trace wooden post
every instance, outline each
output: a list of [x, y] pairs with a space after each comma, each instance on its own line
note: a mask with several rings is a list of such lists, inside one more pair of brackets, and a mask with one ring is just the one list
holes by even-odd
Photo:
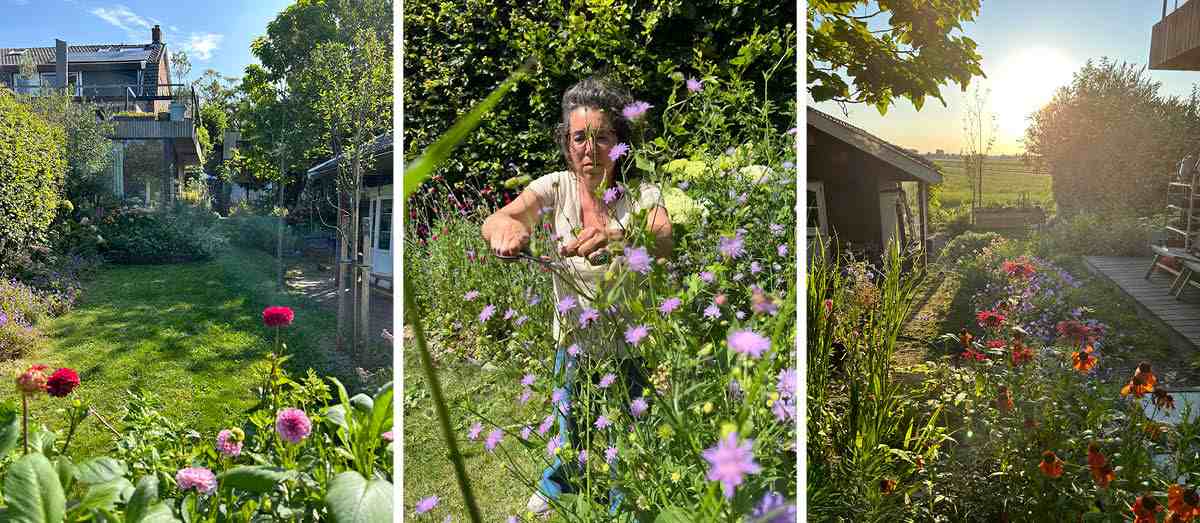
[[339, 209], [338, 226], [339, 233], [338, 237], [337, 266], [337, 275], [336, 279], [338, 300], [337, 327], [337, 348], [342, 351], [345, 347], [345, 339], [346, 327], [345, 322], [347, 315], [347, 302], [346, 289], [349, 284], [349, 276], [347, 272], [352, 261], [349, 254], [349, 238], [352, 233], [349, 229], [349, 215], [345, 211], [345, 203], [347, 199], [344, 194], [339, 194], [338, 198], [342, 203]]
[[369, 322], [370, 318], [370, 302], [371, 284], [370, 279], [372, 260], [372, 245], [370, 239], [370, 231], [363, 233], [363, 241], [359, 243], [365, 246], [363, 253], [363, 262], [360, 268], [361, 279], [360, 284], [360, 306], [358, 319], [359, 323], [359, 345], [356, 349], [356, 354], [360, 359], [365, 356], [371, 334]]
[[919, 234], [926, 263], [930, 256], [931, 243], [928, 237], [928, 184], [923, 181], [918, 181], [919, 216], [920, 224]]
[[285, 287], [284, 270], [283, 249], [282, 245], [284, 222], [283, 210], [284, 206], [284, 166], [283, 149], [281, 144], [279, 151], [279, 182], [277, 186], [278, 194], [278, 208], [279, 215], [277, 219], [277, 244], [276, 248], [277, 266], [277, 290], [283, 291]]

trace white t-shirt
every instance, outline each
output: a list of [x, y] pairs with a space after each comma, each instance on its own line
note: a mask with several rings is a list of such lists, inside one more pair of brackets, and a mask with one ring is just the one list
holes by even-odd
[[[556, 249], [576, 239], [574, 228], [582, 229], [581, 206], [578, 177], [568, 171], [560, 171], [540, 177], [529, 184], [526, 188], [538, 197], [540, 205], [549, 212], [553, 230], [558, 238]], [[637, 202], [631, 207], [631, 196], [623, 193], [617, 201], [609, 205], [608, 220], [608, 230], [626, 230], [631, 227], [631, 216], [642, 210], [662, 206], [661, 190], [655, 184], [643, 183], [637, 187]], [[576, 256], [565, 259], [569, 265], [568, 277], [589, 294], [595, 293], [604, 274], [617, 260], [593, 267], [585, 258]], [[556, 313], [553, 328], [554, 337], [560, 343], [579, 343], [584, 350], [594, 356], [605, 356], [614, 354], [622, 358], [627, 356], [622, 336], [618, 336], [617, 343], [596, 343], [595, 337], [584, 339], [564, 340], [560, 333], [559, 317]], [[570, 283], [556, 274], [553, 279], [555, 299], [556, 304], [567, 296], [574, 296], [579, 305], [568, 314], [576, 320], [581, 309], [585, 307], [592, 308], [591, 300], [575, 291]], [[641, 227], [645, 223], [635, 223], [632, 227]]]

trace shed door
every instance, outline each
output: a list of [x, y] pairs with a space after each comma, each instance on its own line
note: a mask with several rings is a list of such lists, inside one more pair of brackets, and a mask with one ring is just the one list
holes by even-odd
[[813, 254], [817, 249], [814, 241], [818, 235], [825, 240], [829, 237], [826, 210], [826, 201], [823, 189], [823, 182], [810, 180], [807, 184], [807, 210], [806, 214], [807, 226], [806, 243], [808, 247], [807, 260], [811, 262]]
[[390, 275], [392, 271], [392, 247], [393, 243], [392, 232], [392, 198], [374, 198], [371, 206], [372, 248], [372, 273]]

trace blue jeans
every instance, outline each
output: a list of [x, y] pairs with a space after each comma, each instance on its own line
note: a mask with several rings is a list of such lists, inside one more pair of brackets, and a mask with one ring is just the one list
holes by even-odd
[[[557, 499], [562, 494], [568, 494], [578, 492], [571, 479], [580, 473], [578, 465], [574, 463], [567, 464], [555, 456], [553, 463], [543, 471], [538, 487], [539, 491], [549, 499]], [[566, 349], [560, 346], [555, 356], [554, 375], [563, 377], [566, 401], [571, 402], [578, 396], [581, 386], [577, 379], [578, 363], [576, 358], [567, 354]], [[644, 369], [644, 361], [640, 358], [621, 360], [619, 379], [623, 380], [629, 390], [629, 398], [640, 397], [648, 384]], [[565, 441], [569, 441], [573, 449], [581, 449], [581, 442], [586, 441], [578, 432], [575, 418], [572, 414], [581, 410], [583, 406], [572, 403], [572, 409], [565, 414], [556, 406], [556, 421], [559, 431]], [[609, 494], [609, 514], [615, 514], [625, 496], [618, 488], [612, 488]], [[610, 466], [610, 476], [616, 478], [616, 462]], [[591, 381], [595, 384], [599, 382], [600, 374], [590, 374]], [[615, 439], [610, 433], [608, 439], [609, 445], [615, 445]], [[590, 430], [590, 425], [585, 424], [582, 430]], [[594, 459], [604, 459], [604, 456], [598, 456]]]

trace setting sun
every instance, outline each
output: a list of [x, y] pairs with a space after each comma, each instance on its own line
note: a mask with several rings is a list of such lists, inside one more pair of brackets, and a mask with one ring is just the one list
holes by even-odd
[[1060, 49], [1044, 46], [1034, 46], [1021, 49], [999, 61], [999, 67], [989, 72], [988, 83], [992, 90], [991, 108], [996, 114], [1001, 136], [1019, 141], [1028, 123], [1027, 117], [1051, 100], [1056, 89], [1069, 83], [1077, 66]]

